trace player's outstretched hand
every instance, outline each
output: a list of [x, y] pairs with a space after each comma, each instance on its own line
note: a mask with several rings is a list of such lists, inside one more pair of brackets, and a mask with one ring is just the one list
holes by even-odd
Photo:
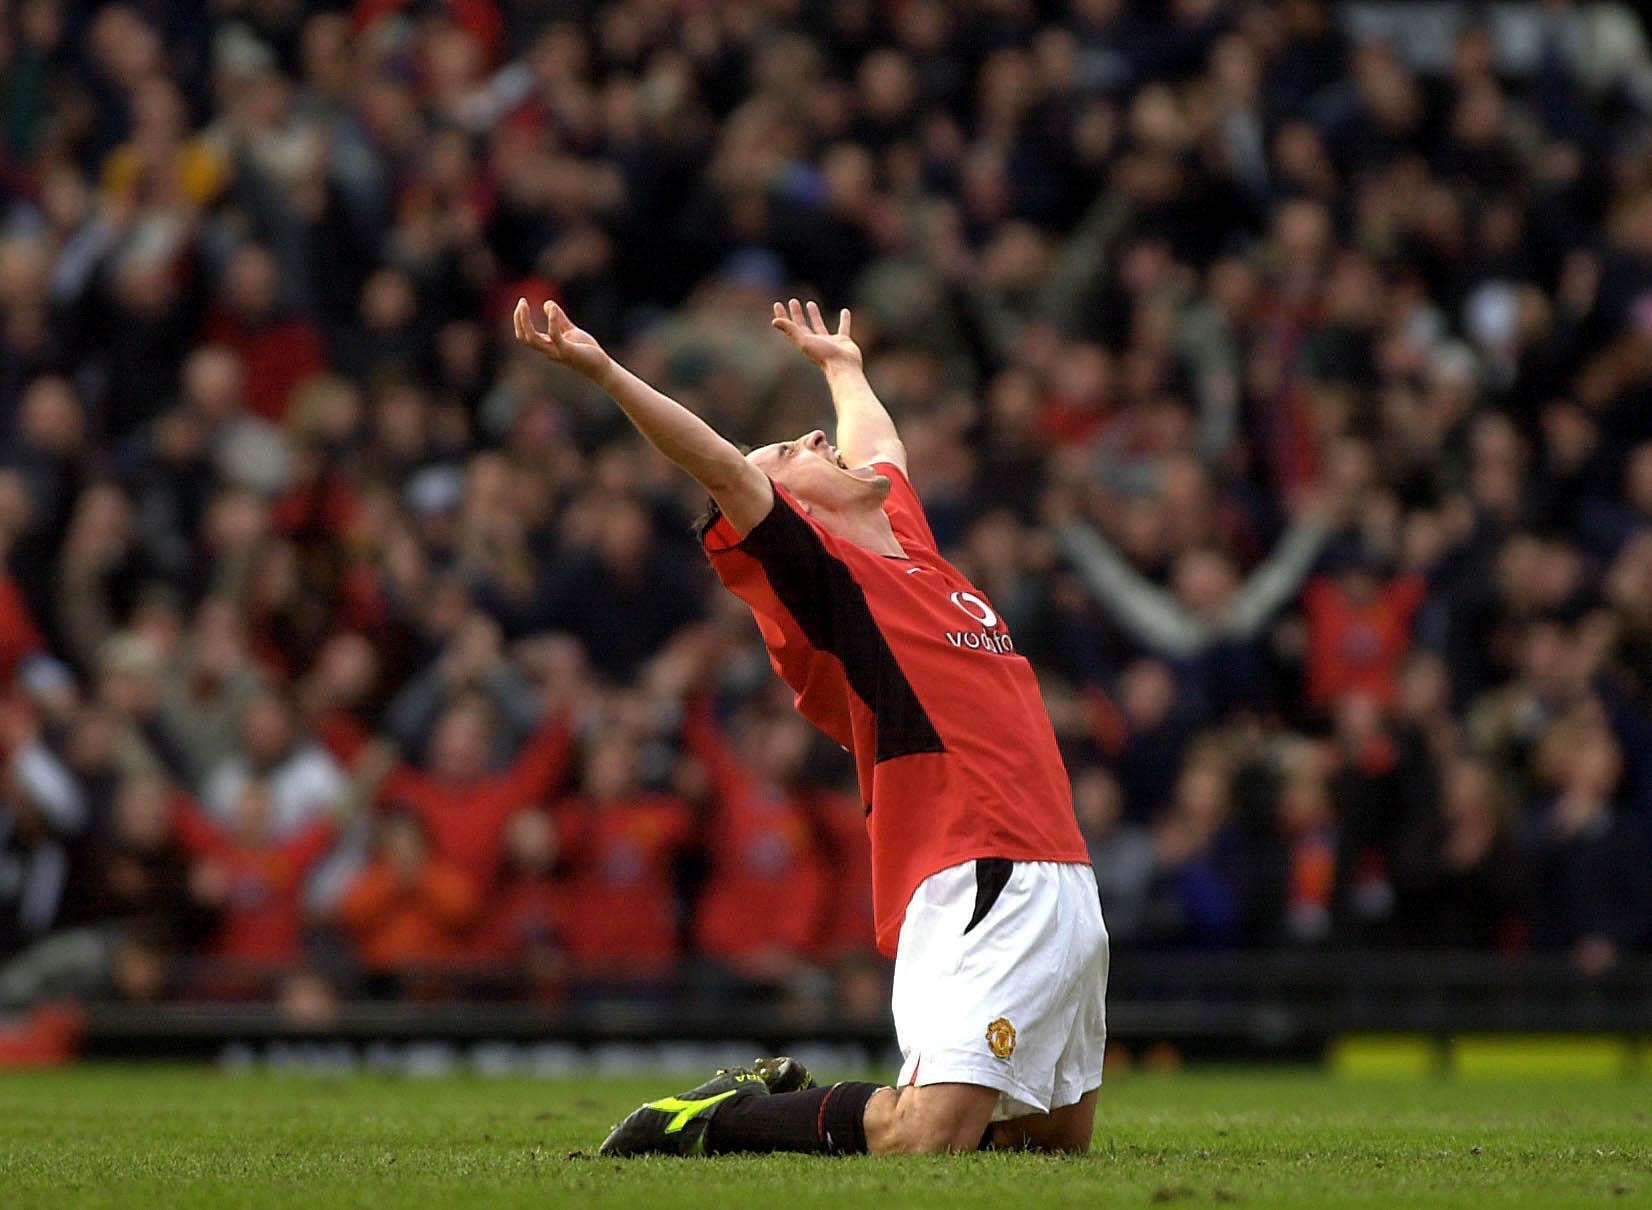
[[851, 336], [851, 312], [846, 308], [841, 310], [836, 334], [829, 331], [816, 304], [811, 300], [806, 307], [793, 297], [788, 304], [774, 303], [772, 325], [783, 334], [814, 363], [823, 370], [839, 367], [862, 368], [862, 353]]
[[610, 357], [595, 338], [575, 325], [555, 302], [548, 301], [543, 305], [548, 327], [545, 332], [540, 332], [535, 325], [526, 299], [519, 299], [513, 314], [513, 325], [518, 342], [541, 353], [552, 360], [575, 370], [594, 381], [600, 381], [612, 366]]

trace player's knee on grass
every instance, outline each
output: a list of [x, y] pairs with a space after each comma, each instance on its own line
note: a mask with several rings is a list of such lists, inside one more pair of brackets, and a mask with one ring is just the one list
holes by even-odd
[[887, 1090], [876, 1095], [867, 1106], [865, 1121], [868, 1152], [875, 1154], [931, 1154], [976, 1150], [988, 1125], [999, 1095], [995, 1089], [963, 1084], [940, 1084]]
[[1090, 1090], [1077, 1103], [1059, 1108], [1047, 1114], [1035, 1114], [996, 1123], [993, 1128], [993, 1144], [996, 1148], [1068, 1152], [1084, 1152], [1089, 1150], [1092, 1142], [1098, 1090]]

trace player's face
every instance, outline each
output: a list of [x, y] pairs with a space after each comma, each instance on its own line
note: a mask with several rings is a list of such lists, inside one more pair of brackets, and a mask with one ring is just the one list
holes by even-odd
[[844, 510], [859, 507], [880, 507], [891, 487], [889, 480], [869, 467], [850, 467], [820, 429], [793, 440], [764, 446], [748, 455], [748, 459], [803, 503], [829, 510]]

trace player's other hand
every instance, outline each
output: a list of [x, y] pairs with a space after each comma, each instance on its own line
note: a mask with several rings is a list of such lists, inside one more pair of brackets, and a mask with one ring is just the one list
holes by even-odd
[[548, 329], [542, 332], [536, 328], [527, 300], [520, 298], [513, 313], [513, 326], [518, 342], [541, 353], [552, 360], [564, 365], [599, 383], [612, 366], [610, 357], [595, 338], [575, 325], [555, 302], [548, 301], [543, 305]]
[[851, 336], [851, 313], [847, 308], [841, 309], [836, 334], [829, 331], [816, 304], [812, 300], [805, 306], [794, 297], [786, 304], [774, 303], [772, 325], [822, 370], [848, 367], [859, 370], [862, 366], [862, 353]]

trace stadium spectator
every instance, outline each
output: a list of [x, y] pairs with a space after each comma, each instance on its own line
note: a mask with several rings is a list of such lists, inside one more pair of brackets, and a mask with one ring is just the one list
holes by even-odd
[[683, 730], [690, 750], [708, 771], [712, 801], [703, 839], [710, 858], [705, 887], [694, 909], [696, 949], [728, 965], [746, 979], [766, 983], [782, 983], [803, 963], [825, 914], [829, 875], [817, 851], [807, 805], [798, 792], [797, 782], [809, 743], [806, 725], [791, 714], [747, 716], [736, 725], [736, 744], [727, 744], [712, 721], [702, 713], [692, 713]]
[[861, 971], [868, 960], [876, 970], [882, 960], [875, 955], [875, 919], [871, 904], [870, 844], [865, 825], [865, 811], [857, 794], [843, 791], [828, 783], [808, 786], [808, 801], [828, 885], [816, 933], [807, 952], [820, 962], [839, 965], [845, 977], [857, 962]]
[[252, 779], [265, 782], [270, 795], [272, 810], [271, 826], [278, 834], [288, 834], [336, 808], [343, 793], [343, 777], [331, 758], [317, 746], [296, 736], [291, 705], [277, 694], [265, 691], [248, 702], [241, 717], [239, 742], [234, 752], [207, 775], [204, 806], [215, 816], [225, 820], [233, 815], [240, 792]]
[[174, 793], [161, 776], [137, 774], [123, 780], [115, 793], [113, 819], [107, 835], [95, 844], [83, 871], [74, 914], [83, 922], [116, 923], [184, 952], [210, 939], [218, 923], [216, 906], [202, 901], [191, 884], [192, 857], [174, 825]]
[[173, 803], [173, 827], [194, 861], [188, 878], [194, 898], [220, 912], [220, 922], [209, 947], [212, 954], [238, 962], [274, 965], [293, 961], [302, 953], [302, 890], [305, 878], [329, 850], [338, 829], [332, 818], [314, 820], [285, 839], [276, 839], [273, 796], [265, 783], [249, 780], [234, 799], [229, 820], [220, 826], [190, 802]]
[[1557, 721], [1542, 738], [1537, 759], [1545, 781], [1554, 792], [1537, 805], [1541, 813], [1534, 826], [1539, 904], [1534, 917], [1536, 943], [1568, 947], [1584, 974], [1597, 974], [1615, 965], [1625, 948], [1643, 943], [1652, 927], [1652, 851], [1636, 828], [1612, 808], [1622, 772], [1622, 756], [1609, 727], [1585, 709]]
[[283, 422], [293, 401], [294, 388], [326, 368], [321, 338], [313, 322], [282, 312], [278, 265], [267, 249], [252, 243], [237, 249], [224, 268], [220, 299], [208, 311], [205, 332], [207, 339], [232, 351], [245, 369], [248, 408], [268, 421]]
[[1117, 773], [1125, 793], [1127, 813], [1137, 821], [1154, 818], [1171, 798], [1181, 766], [1182, 756], [1199, 718], [1194, 711], [1203, 709], [1202, 697], [1196, 693], [1180, 692], [1171, 668], [1159, 659], [1133, 659], [1121, 672], [1117, 690], [1117, 717], [1104, 708], [1108, 746], [1115, 750]]
[[1264, 627], [1298, 590], [1329, 535], [1329, 522], [1316, 512], [1305, 515], [1284, 534], [1279, 550], [1241, 585], [1228, 558], [1215, 548], [1188, 548], [1176, 554], [1170, 576], [1173, 590], [1166, 592], [1145, 579], [1091, 528], [1079, 522], [1062, 529], [1061, 543], [1097, 600], [1137, 644], [1177, 664], [1194, 691], [1210, 700], [1218, 711], [1255, 700], [1263, 689], [1262, 656], [1257, 647]]
[[0, 871], [0, 948], [10, 953], [45, 936], [59, 920], [74, 854], [89, 825], [87, 804], [71, 774], [43, 740], [39, 721], [29, 706], [14, 699], [0, 704], [0, 749], [5, 763], [0, 770]]
[[465, 697], [443, 710], [430, 736], [428, 771], [404, 765], [388, 774], [378, 791], [378, 801], [387, 808], [415, 813], [428, 831], [435, 856], [456, 866], [481, 885], [486, 885], [498, 870], [505, 822], [522, 807], [543, 806], [563, 774], [571, 751], [567, 723], [555, 713], [550, 714], [507, 768], [495, 774], [489, 771], [492, 717], [485, 703]]
[[1123, 815], [1123, 795], [1116, 779], [1104, 767], [1094, 766], [1077, 771], [1073, 781], [1074, 807], [1095, 869], [1099, 891], [1107, 911], [1109, 935], [1127, 944], [1141, 935], [1149, 892], [1158, 868], [1153, 838], [1146, 828], [1128, 822]]
[[1153, 939], [1163, 943], [1199, 946], [1226, 945], [1237, 938], [1241, 922], [1241, 903], [1232, 864], [1231, 832], [1227, 828], [1231, 806], [1228, 770], [1218, 757], [1205, 757], [1182, 768], [1172, 800], [1154, 826], [1155, 874], [1147, 911], [1147, 926]]
[[578, 797], [559, 802], [553, 814], [568, 857], [569, 872], [566, 888], [568, 946], [575, 976], [581, 981], [654, 982], [669, 979], [682, 946], [676, 866], [689, 847], [694, 824], [687, 807], [674, 797], [640, 791], [638, 784], [639, 749], [634, 737], [618, 731], [604, 735], [585, 752]]
[[1513, 823], [1494, 769], [1483, 761], [1461, 757], [1448, 768], [1439, 787], [1439, 801], [1427, 805], [1423, 819], [1411, 821], [1404, 832], [1394, 871], [1395, 905], [1393, 939], [1397, 944], [1517, 952], [1527, 943], [1524, 909], [1529, 896], [1530, 875], [1514, 837]]
[[1412, 619], [1426, 592], [1426, 585], [1415, 575], [1385, 578], [1368, 553], [1355, 551], [1335, 574], [1314, 578], [1303, 592], [1308, 649], [1306, 665], [1307, 696], [1312, 703], [1323, 708], [1352, 693], [1372, 694], [1383, 706], [1392, 706], [1396, 695], [1399, 664], [1409, 648]]
[[415, 979], [421, 969], [449, 964], [466, 955], [465, 939], [481, 905], [479, 886], [461, 867], [442, 860], [431, 849], [422, 820], [409, 812], [394, 812], [380, 817], [376, 856], [348, 887], [339, 905], [339, 919], [351, 935], [363, 967], [373, 978], [374, 989], [393, 992], [405, 986], [397, 977]]
[[530, 987], [538, 1000], [558, 997], [567, 977], [567, 924], [570, 914], [567, 888], [559, 870], [562, 855], [558, 826], [544, 810], [526, 808], [518, 811], [507, 821], [504, 840], [505, 864], [499, 880], [491, 887], [468, 951], [481, 960], [499, 964], [511, 973], [510, 983]]

